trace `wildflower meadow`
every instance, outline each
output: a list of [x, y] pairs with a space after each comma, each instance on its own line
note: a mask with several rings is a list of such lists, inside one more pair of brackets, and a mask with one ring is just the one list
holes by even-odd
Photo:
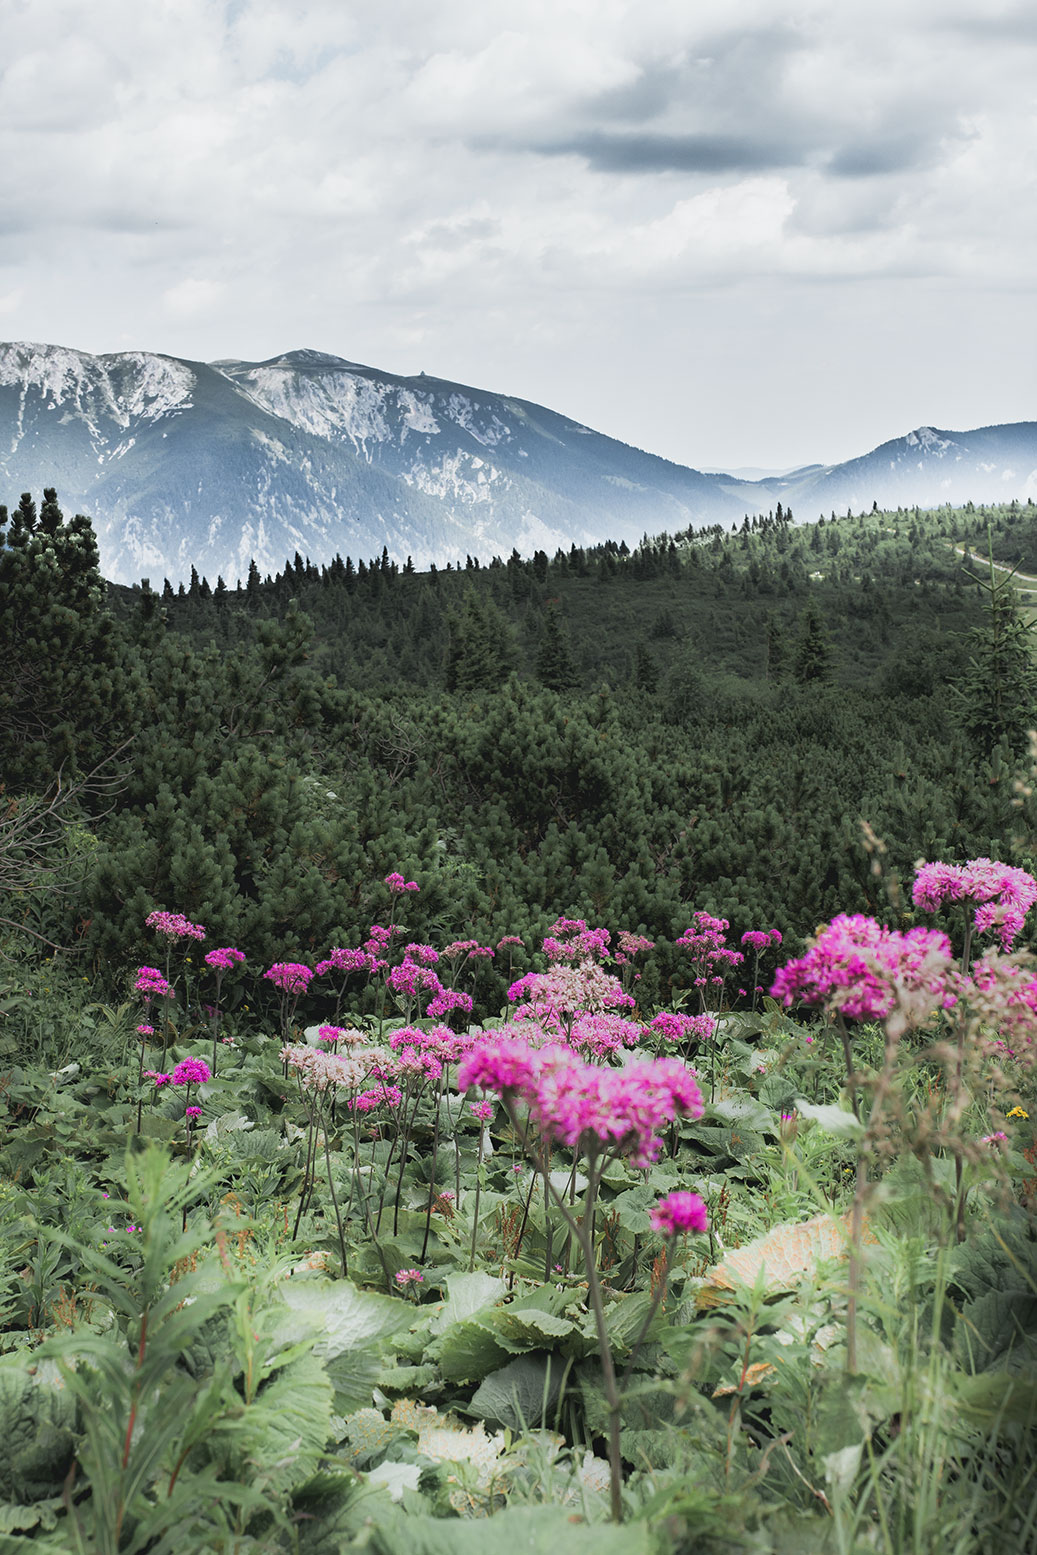
[[380, 914], [359, 943], [269, 963], [164, 903], [142, 916], [156, 964], [125, 964], [118, 999], [102, 1001], [56, 961], [32, 997], [9, 990], [3, 1012], [20, 1054], [4, 1063], [0, 1264], [0, 1548], [96, 1552], [406, 1552], [510, 1549], [768, 1555], [964, 1555], [1037, 1550], [1037, 964], [1023, 945], [1037, 881], [1023, 869], [982, 858], [918, 866], [897, 914], [836, 914], [794, 955], [768, 924], [733, 935], [726, 919], [701, 910], [674, 926], [666, 1004], [641, 1002], [656, 946], [643, 932], [562, 916], [537, 939], [412, 939], [423, 883], [394, 868], [370, 888]]

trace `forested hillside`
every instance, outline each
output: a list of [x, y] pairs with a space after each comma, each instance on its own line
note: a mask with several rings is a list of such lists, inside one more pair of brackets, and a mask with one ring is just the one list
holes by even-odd
[[[722, 531], [523, 558], [470, 559], [424, 574], [377, 557], [316, 568], [299, 556], [275, 579], [252, 574], [240, 592], [195, 576], [190, 589], [105, 587], [88, 521], [64, 518], [50, 493], [38, 511], [27, 499], [4, 521], [0, 571], [0, 645], [7, 670], [0, 697], [6, 813], [0, 868], [4, 930], [50, 954], [56, 946], [102, 976], [110, 955], [125, 967], [155, 906], [204, 920], [217, 943], [250, 943], [256, 955], [319, 955], [364, 933], [378, 899], [373, 885], [396, 867], [423, 883], [407, 927], [414, 937], [519, 933], [528, 941], [562, 912], [644, 932], [661, 941], [652, 977], [667, 980], [667, 945], [701, 908], [730, 918], [733, 930], [775, 926], [794, 944], [835, 911], [887, 912], [886, 887], [862, 841], [862, 821], [886, 844], [885, 871], [904, 873], [917, 858], [1010, 857], [1019, 815], [1015, 776], [1037, 713], [1032, 671], [1012, 599], [982, 588], [983, 566], [954, 552], [961, 541], [977, 556], [1025, 548], [1035, 524], [1033, 507], [851, 515], [798, 526], [783, 512]], [[483, 997], [500, 1007], [500, 975], [486, 974]]]

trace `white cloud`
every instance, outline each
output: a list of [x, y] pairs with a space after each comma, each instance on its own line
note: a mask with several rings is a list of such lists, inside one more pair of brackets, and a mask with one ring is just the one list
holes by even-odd
[[[988, 0], [702, 0], [438, 0], [385, 0], [375, 9], [328, 0], [93, 0], [51, 0], [43, 7], [0, 0], [5, 46], [0, 78], [0, 288], [5, 332], [107, 350], [127, 342], [192, 356], [267, 355], [303, 342], [403, 371], [427, 370], [516, 389], [578, 416], [609, 415], [608, 429], [679, 457], [722, 461], [691, 436], [674, 340], [713, 342], [712, 401], [701, 408], [719, 436], [739, 405], [739, 462], [785, 462], [782, 451], [752, 447], [738, 362], [749, 352], [796, 361], [858, 339], [858, 319], [896, 307], [898, 325], [884, 337], [890, 377], [915, 372], [923, 349], [936, 390], [963, 343], [932, 323], [952, 295], [970, 326], [974, 363], [990, 363], [979, 301], [1000, 321], [1012, 297], [1019, 341], [1032, 326], [1035, 135], [1031, 88], [1037, 32], [1022, 6]], [[970, 386], [976, 408], [1012, 387], [1020, 418], [1031, 411], [1021, 353]], [[785, 384], [805, 428], [834, 412], [821, 372]], [[842, 413], [878, 416], [851, 388]], [[761, 442], [774, 426], [762, 404], [756, 414]], [[789, 458], [836, 451], [797, 443]]]
[[204, 278], [188, 277], [163, 291], [161, 300], [163, 305], [169, 312], [182, 318], [191, 319], [212, 313], [225, 293], [225, 287], [221, 284]]

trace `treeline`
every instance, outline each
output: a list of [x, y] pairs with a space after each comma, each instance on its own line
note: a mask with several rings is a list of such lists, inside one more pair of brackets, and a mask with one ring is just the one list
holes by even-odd
[[[28, 498], [0, 528], [0, 641], [6, 672], [0, 703], [7, 830], [0, 842], [0, 915], [46, 953], [55, 945], [112, 975], [149, 948], [142, 920], [157, 905], [206, 923], [213, 943], [248, 944], [258, 956], [319, 958], [334, 944], [355, 945], [384, 906], [383, 876], [396, 867], [423, 884], [406, 925], [414, 938], [536, 936], [559, 912], [646, 933], [662, 943], [653, 975], [665, 983], [678, 967], [668, 948], [700, 907], [729, 918], [734, 930], [775, 926], [794, 942], [835, 911], [888, 911], [884, 877], [923, 857], [1005, 856], [1024, 816], [1012, 780], [1037, 703], [1017, 663], [1009, 693], [968, 674], [990, 613], [950, 542], [984, 543], [988, 524], [998, 536], [1019, 510], [870, 513], [796, 527], [783, 512], [724, 530], [503, 559], [419, 573], [388, 558], [315, 566], [299, 556], [275, 578], [251, 574], [242, 587], [105, 588], [88, 520], [64, 521], [52, 492], [38, 511]], [[10, 828], [59, 785], [69, 802], [48, 832], [35, 889], [16, 871], [27, 846]], [[862, 820], [887, 844], [883, 858], [862, 847]], [[990, 695], [994, 721], [963, 716]], [[501, 975], [484, 987], [489, 1005], [502, 997]]]

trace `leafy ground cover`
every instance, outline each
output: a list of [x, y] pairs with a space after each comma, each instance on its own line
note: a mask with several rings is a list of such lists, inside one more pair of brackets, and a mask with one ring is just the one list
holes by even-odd
[[[0, 1550], [257, 1552], [583, 1550], [597, 1554], [1025, 1551], [1037, 1547], [1037, 1098], [1034, 1084], [1037, 972], [1015, 945], [1037, 889], [1023, 870], [977, 860], [919, 870], [906, 930], [853, 914], [835, 918], [791, 961], [767, 928], [732, 943], [725, 921], [700, 912], [675, 940], [683, 978], [663, 1010], [638, 1003], [654, 947], [642, 936], [559, 919], [541, 945], [413, 942], [406, 928], [419, 882], [387, 876], [382, 917], [359, 946], [333, 946], [319, 963], [252, 964], [248, 947], [209, 947], [204, 926], [165, 908], [148, 915], [157, 964], [126, 968], [123, 1003], [102, 1002], [58, 961], [5, 961], [0, 988], [0, 1430]], [[474, 1022], [480, 977], [515, 958], [505, 1009]]]

